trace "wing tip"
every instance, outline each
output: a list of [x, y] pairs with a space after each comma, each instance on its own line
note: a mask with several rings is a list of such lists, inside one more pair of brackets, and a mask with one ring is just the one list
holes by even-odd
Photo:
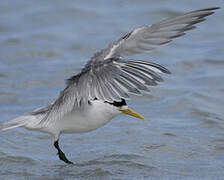
[[[217, 10], [222, 8], [220, 7], [216, 6], [218, 7], [214, 7], [204, 8], [192, 11], [188, 13], [187, 14], [195, 12], [200, 12], [204, 11], [205, 13], [205, 11], [212, 12], [212, 14], [215, 13], [211, 11]], [[210, 14], [209, 13], [209, 15], [210, 15]], [[206, 14], [206, 16], [207, 16], [207, 15]]]
[[211, 7], [198, 10], [199, 11], [213, 11], [214, 10], [221, 9], [221, 7], [217, 6], [213, 7]]
[[172, 74], [171, 71], [170, 71], [167, 69], [163, 67], [164, 69], [163, 68], [163, 73], [170, 74]]

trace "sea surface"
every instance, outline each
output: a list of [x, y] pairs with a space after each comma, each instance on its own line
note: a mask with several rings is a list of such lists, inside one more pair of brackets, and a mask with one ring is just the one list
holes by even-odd
[[14, 129], [0, 134], [0, 180], [70, 180], [74, 179], [83, 180], [141, 180], [145, 179], [154, 180], [162, 179], [169, 180], [192, 179], [215, 180], [224, 179], [224, 6], [224, 2], [220, 0], [100, 0], [91, 1], [74, 0], [0, 0], [0, 122], [4, 122], [40, 107], [48, 105], [58, 97], [60, 91], [65, 87], [64, 80], [79, 72], [93, 54], [113, 41], [137, 27], [158, 22], [164, 19], [174, 17], [188, 11], [215, 6], [223, 7], [204, 22], [197, 25], [197, 29], [190, 31], [184, 36], [150, 53], [140, 55], [133, 57], [161, 64], [171, 71], [172, 75], [162, 75], [164, 82], [155, 87], [151, 87], [151, 93], [140, 97], [134, 97], [128, 102], [129, 106], [146, 117], [147, 122], [124, 115], [117, 117], [105, 126], [85, 134], [62, 135], [60, 140], [61, 148], [76, 165], [67, 165], [59, 160], [50, 135], [23, 129]]

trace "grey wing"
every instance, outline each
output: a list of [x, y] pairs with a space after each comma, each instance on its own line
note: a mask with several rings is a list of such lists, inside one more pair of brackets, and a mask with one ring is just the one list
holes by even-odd
[[205, 17], [215, 13], [212, 11], [218, 9], [218, 7], [209, 8], [193, 11], [177, 17], [170, 19], [165, 20], [159, 23], [148, 26], [141, 27], [134, 30], [123, 37], [116, 41], [107, 48], [96, 54], [92, 59], [95, 60], [102, 60], [107, 59], [113, 57], [118, 57], [129, 56], [153, 50], [159, 46], [167, 43], [180, 36], [184, 35], [186, 31], [190, 30], [195, 28], [195, 24], [199, 23], [205, 20]]
[[111, 58], [104, 61], [99, 61], [89, 62], [85, 67], [80, 74], [76, 75], [67, 80], [67, 87], [61, 93], [58, 99], [50, 106], [46, 115], [42, 122], [46, 123], [51, 122], [55, 120], [60, 119], [65, 115], [71, 112], [76, 109], [85, 107], [92, 100], [96, 98], [100, 100], [110, 102], [119, 101], [123, 98], [128, 99], [130, 94], [140, 95], [142, 91], [149, 91], [148, 86], [154, 86], [158, 84], [156, 83], [164, 80], [157, 73], [170, 73], [167, 69], [157, 64], [140, 60], [130, 60], [126, 61], [119, 58]]
[[99, 61], [89, 62], [78, 76], [74, 76], [67, 80], [68, 86], [76, 86], [80, 98], [78, 102], [82, 102], [86, 103], [86, 101], [95, 99], [96, 98], [108, 102], [119, 101], [123, 98], [128, 98], [129, 93], [137, 94], [141, 94], [141, 91], [149, 91], [148, 86], [153, 85], [157, 85], [156, 81], [157, 82], [164, 80], [156, 73], [170, 73], [167, 69], [157, 64], [150, 62], [139, 60], [126, 60], [119, 58], [111, 58], [103, 61]]

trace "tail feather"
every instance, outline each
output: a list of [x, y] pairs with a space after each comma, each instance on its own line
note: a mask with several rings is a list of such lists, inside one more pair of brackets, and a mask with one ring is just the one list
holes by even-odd
[[23, 126], [21, 124], [11, 123], [1, 123], [0, 126], [0, 131], [4, 131], [15, 128]]
[[27, 116], [21, 116], [19, 117], [4, 123], [0, 123], [0, 131], [4, 131], [15, 128], [24, 126], [26, 124], [27, 120]]
[[39, 123], [41, 119], [40, 117], [29, 114], [25, 115], [24, 115], [9, 121], [4, 123], [0, 123], [0, 131], [4, 131], [15, 128], [19, 127], [23, 127], [29, 129], [36, 129], [40, 128], [40, 124]]

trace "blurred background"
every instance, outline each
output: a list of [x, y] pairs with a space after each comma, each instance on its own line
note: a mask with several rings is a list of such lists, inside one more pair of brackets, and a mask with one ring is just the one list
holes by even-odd
[[129, 106], [144, 115], [149, 120], [145, 122], [126, 116], [119, 116], [103, 127], [95, 131], [84, 134], [62, 135], [61, 140], [61, 147], [71, 161], [76, 162], [75, 166], [68, 166], [58, 159], [51, 137], [43, 133], [17, 129], [0, 134], [0, 180], [19, 179], [53, 180], [58, 179], [103, 179], [124, 180], [139, 179], [222, 179], [224, 175], [224, 75], [224, 25], [223, 0], [217, 0], [113, 0], [108, 1], [100, 0], [91, 1], [73, 0], [20, 0], [16, 0], [0, 1], [0, 122], [4, 122], [52, 102], [58, 97], [60, 91], [65, 87], [64, 80], [77, 73], [94, 53], [133, 29], [140, 26], [155, 23], [167, 18], [175, 17], [189, 11], [209, 7], [219, 6], [223, 8], [218, 10], [204, 22], [197, 25], [197, 29], [190, 31], [183, 37], [179, 38], [149, 54], [140, 55], [135, 57], [161, 64], [170, 70], [173, 74], [161, 76], [166, 80], [158, 86], [152, 88], [151, 93], [142, 97], [133, 97], [132, 101], [128, 101]]

